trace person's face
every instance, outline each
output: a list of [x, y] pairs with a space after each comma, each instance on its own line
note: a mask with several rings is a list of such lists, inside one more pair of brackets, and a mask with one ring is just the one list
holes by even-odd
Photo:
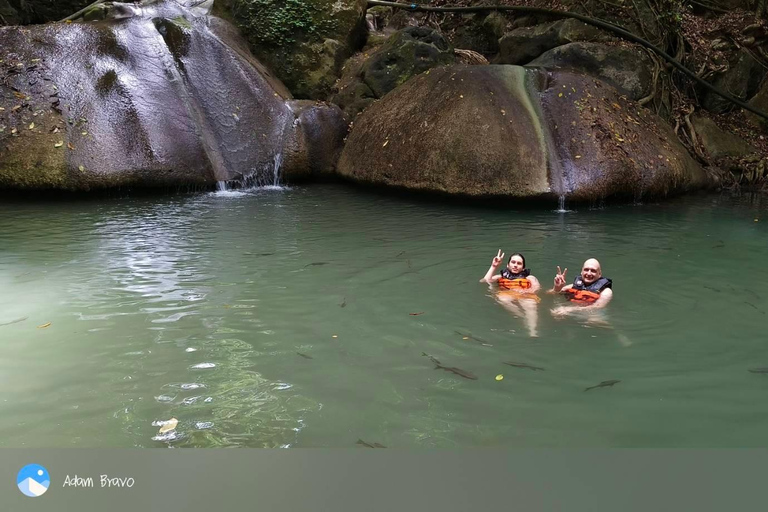
[[592, 283], [601, 277], [601, 270], [599, 265], [593, 260], [588, 260], [584, 265], [581, 272], [581, 276], [584, 283], [588, 284]]
[[507, 266], [510, 271], [517, 274], [523, 271], [524, 269], [523, 259], [519, 256], [515, 255], [517, 256], [512, 256]]

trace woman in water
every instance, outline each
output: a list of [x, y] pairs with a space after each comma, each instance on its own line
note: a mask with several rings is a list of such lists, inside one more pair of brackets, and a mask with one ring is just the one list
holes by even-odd
[[496, 283], [498, 290], [495, 296], [497, 301], [514, 314], [524, 318], [531, 337], [537, 337], [538, 312], [537, 307], [540, 300], [536, 293], [541, 287], [536, 277], [530, 274], [530, 270], [526, 268], [524, 255], [516, 253], [511, 256], [506, 267], [498, 274], [494, 275], [505, 255], [499, 250], [486, 274], [480, 281], [492, 285]]

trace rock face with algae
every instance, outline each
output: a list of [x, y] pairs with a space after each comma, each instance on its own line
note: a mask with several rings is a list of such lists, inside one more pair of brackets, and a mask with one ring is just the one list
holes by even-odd
[[367, 109], [355, 122], [338, 165], [339, 173], [355, 181], [421, 190], [473, 196], [501, 196], [513, 198], [551, 198], [562, 196], [586, 202], [614, 197], [634, 199], [671, 194], [708, 185], [708, 176], [677, 141], [664, 121], [621, 96], [615, 89], [599, 80], [578, 74], [502, 65], [498, 66], [454, 66], [437, 68], [415, 77]]
[[[285, 177], [307, 175], [308, 155], [313, 143], [340, 144], [346, 129], [340, 109], [317, 103], [294, 112], [291, 94], [250, 53], [233, 26], [201, 9], [160, 2], [141, 7], [124, 4], [115, 19], [95, 22], [0, 28], [0, 188], [87, 190], [120, 186], [210, 186], [220, 181], [249, 179], [272, 183], [276, 174]], [[327, 160], [313, 163], [312, 171], [329, 172], [335, 163]], [[322, 139], [314, 134], [325, 129], [332, 134]]]
[[325, 99], [339, 76], [344, 60], [364, 45], [366, 36], [365, 13], [367, 0], [217, 0], [214, 5], [214, 13], [233, 22], [241, 31], [255, 55], [285, 83], [295, 96], [306, 99]]

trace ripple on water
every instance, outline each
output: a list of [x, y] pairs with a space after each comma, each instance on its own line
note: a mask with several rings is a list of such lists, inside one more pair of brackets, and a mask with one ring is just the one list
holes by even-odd
[[189, 390], [202, 389], [206, 387], [204, 384], [194, 383], [185, 383], [180, 385], [181, 390]]
[[200, 363], [189, 367], [192, 369], [209, 369], [213, 368], [217, 365], [213, 363]]

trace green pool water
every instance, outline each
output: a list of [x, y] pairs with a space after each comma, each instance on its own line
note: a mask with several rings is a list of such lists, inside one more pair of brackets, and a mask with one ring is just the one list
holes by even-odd
[[[768, 198], [703, 195], [650, 204], [558, 212], [552, 209], [492, 208], [375, 195], [346, 186], [319, 186], [150, 197], [0, 203], [0, 447], [354, 447], [359, 439], [389, 447], [768, 447], [768, 375], [747, 370], [768, 366]], [[497, 250], [523, 252], [534, 275], [550, 288], [557, 264], [574, 277], [585, 258], [598, 257], [616, 295], [597, 325], [582, 318], [554, 319], [549, 311], [564, 300], [543, 294], [538, 309], [538, 338], [529, 337], [524, 320], [500, 306], [487, 286], [479, 283]], [[476, 381], [436, 368], [425, 354], [477, 376]], [[176, 430], [159, 436], [162, 420], [178, 419]], [[506, 360], [544, 368], [537, 371], [505, 365]], [[584, 390], [605, 380], [621, 380], [615, 386]]]

